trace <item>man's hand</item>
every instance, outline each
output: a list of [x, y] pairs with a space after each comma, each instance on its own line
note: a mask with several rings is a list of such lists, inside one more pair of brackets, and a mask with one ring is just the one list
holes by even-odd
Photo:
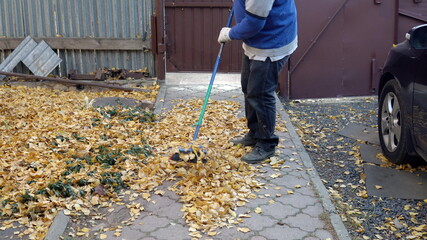
[[231, 29], [232, 28], [224, 27], [223, 27], [220, 32], [218, 39], [218, 41], [221, 45], [221, 43], [225, 43], [231, 41], [230, 36], [229, 38], [229, 33]]

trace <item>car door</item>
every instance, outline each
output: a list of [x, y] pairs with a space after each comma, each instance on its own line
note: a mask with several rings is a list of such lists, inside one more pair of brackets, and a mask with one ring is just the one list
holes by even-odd
[[418, 60], [415, 67], [416, 71], [416, 77], [414, 87], [413, 115], [413, 119], [414, 133], [415, 141], [418, 149], [418, 153], [427, 159], [427, 50], [416, 50], [421, 52], [418, 56]]

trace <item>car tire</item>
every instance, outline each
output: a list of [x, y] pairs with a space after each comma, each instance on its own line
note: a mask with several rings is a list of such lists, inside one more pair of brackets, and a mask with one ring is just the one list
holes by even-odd
[[394, 78], [385, 84], [381, 92], [379, 100], [378, 121], [379, 138], [383, 153], [390, 162], [397, 164], [404, 164], [412, 162], [416, 157], [409, 154], [408, 147], [411, 143], [408, 119], [406, 115], [407, 113], [405, 108], [406, 106], [402, 98], [401, 89], [398, 83]]

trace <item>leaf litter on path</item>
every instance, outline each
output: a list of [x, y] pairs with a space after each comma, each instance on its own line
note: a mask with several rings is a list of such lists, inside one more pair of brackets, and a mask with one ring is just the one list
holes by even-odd
[[[219, 227], [228, 226], [235, 223], [237, 202], [256, 197], [251, 190], [264, 186], [256, 180], [256, 168], [240, 161], [240, 157], [246, 153], [246, 149], [230, 144], [228, 140], [236, 135], [242, 135], [245, 128], [245, 120], [236, 118], [235, 111], [240, 108], [237, 103], [230, 101], [210, 101], [199, 138], [196, 142], [191, 142], [195, 124], [202, 104], [202, 100], [177, 101], [173, 109], [158, 117], [143, 109], [133, 109], [116, 107], [94, 108], [90, 106], [88, 99], [109, 96], [134, 98], [138, 100], [155, 100], [159, 86], [151, 86], [151, 93], [110, 91], [104, 92], [64, 92], [39, 88], [13, 87], [2, 86], [0, 90], [0, 132], [0, 203], [1, 207], [0, 216], [3, 220], [2, 230], [17, 222], [25, 227], [25, 231], [18, 233], [19, 236], [27, 236], [31, 239], [40, 239], [44, 237], [57, 212], [63, 210], [70, 216], [90, 215], [92, 207], [110, 207], [109, 201], [121, 201], [118, 194], [126, 188], [146, 197], [166, 180], [176, 180], [176, 184], [169, 188], [179, 194], [182, 203], [185, 220], [198, 236], [200, 231], [212, 234]], [[168, 158], [181, 147], [185, 147], [200, 146], [207, 150], [206, 163], [198, 162], [194, 164], [183, 162], [173, 162]], [[133, 214], [144, 210], [134, 207]]]

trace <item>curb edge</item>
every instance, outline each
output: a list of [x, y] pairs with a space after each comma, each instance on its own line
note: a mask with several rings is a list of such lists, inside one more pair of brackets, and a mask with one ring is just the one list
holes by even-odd
[[285, 109], [281, 101], [276, 94], [276, 108], [280, 114], [281, 119], [285, 121], [285, 125], [287, 129], [296, 148], [296, 150], [300, 156], [303, 163], [307, 168], [313, 169], [313, 171], [307, 172], [310, 178], [313, 183], [314, 187], [318, 192], [323, 206], [328, 213], [332, 225], [337, 235], [340, 240], [352, 240], [348, 232], [348, 231], [337, 212], [335, 206], [329, 198], [329, 194], [326, 188], [322, 182], [318, 173], [313, 164], [311, 159], [309, 155], [306, 151]]
[[70, 218], [64, 214], [62, 210], [58, 212], [59, 213], [55, 216], [54, 220], [50, 226], [48, 232], [45, 237], [44, 239], [47, 240], [57, 240], [65, 231], [65, 230], [68, 225]]

